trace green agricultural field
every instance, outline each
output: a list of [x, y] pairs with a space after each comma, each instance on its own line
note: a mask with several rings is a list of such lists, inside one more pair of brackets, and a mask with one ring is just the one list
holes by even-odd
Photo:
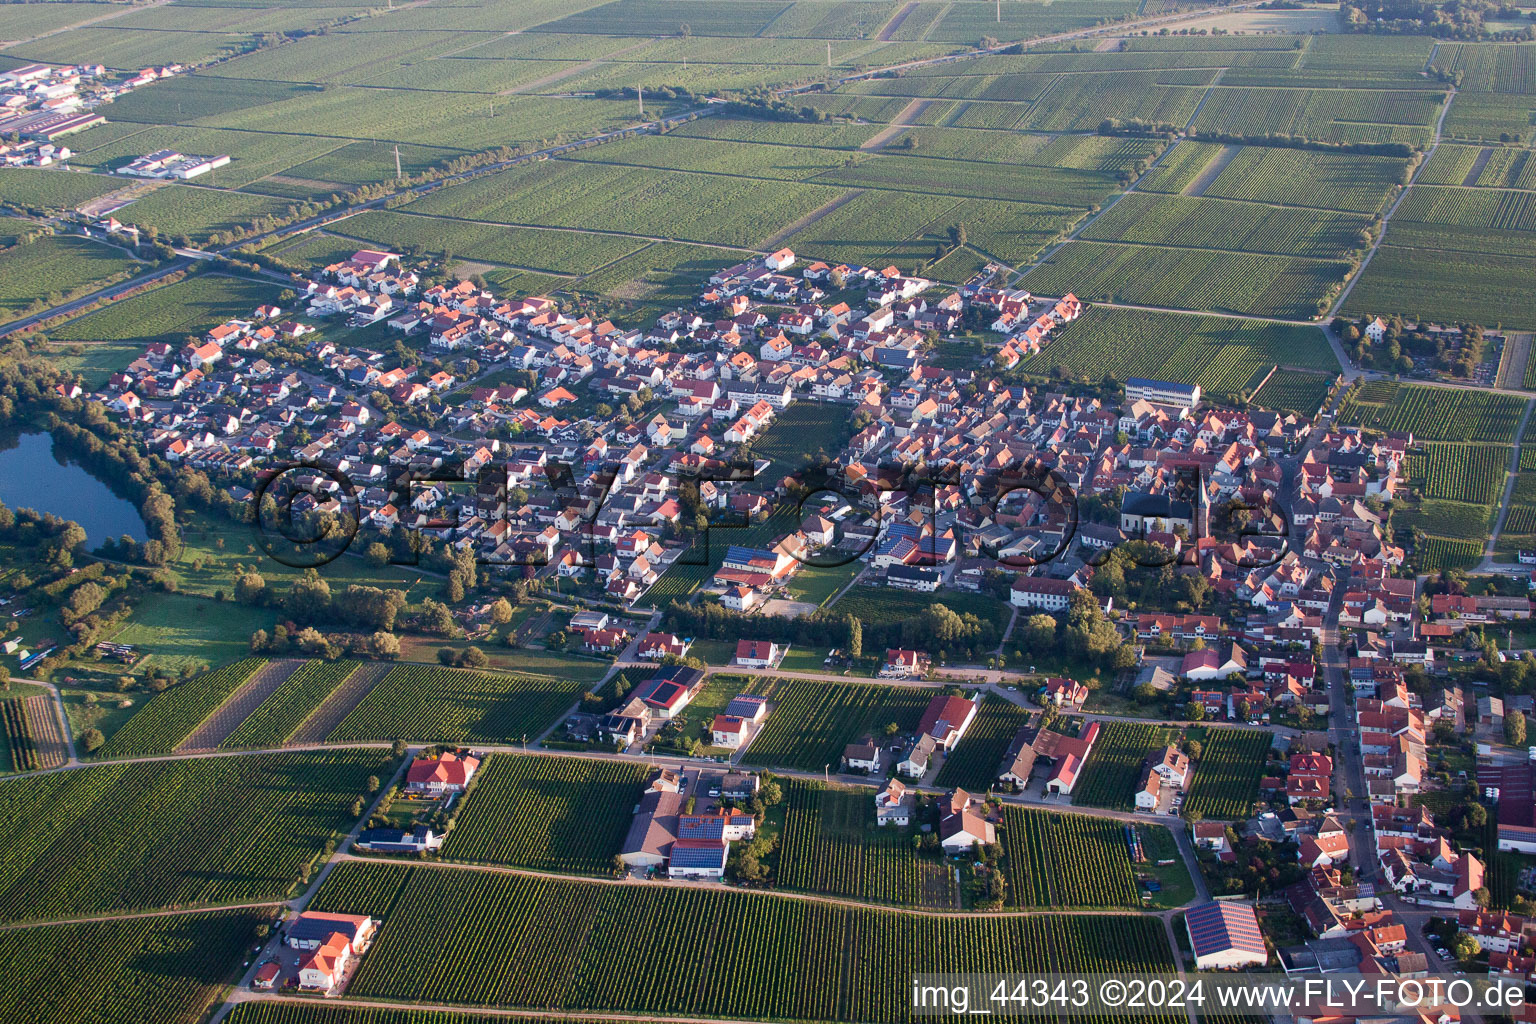
[[996, 20], [996, 13], [987, 3], [974, 0], [959, 0], [944, 9], [933, 29], [927, 32], [925, 38], [936, 41], [951, 41], [972, 44], [986, 35], [1001, 40], [1029, 39], [1089, 27], [1130, 17], [1137, 11], [1137, 5], [1126, 0], [1056, 0], [1052, 3], [1015, 2], [1002, 4], [1000, 22]]
[[269, 748], [284, 744], [302, 723], [358, 666], [357, 662], [344, 660], [336, 662], [311, 661], [302, 666], [284, 681], [279, 687], [248, 715], [220, 746], [224, 748]]
[[[583, 278], [578, 285], [582, 291], [593, 292], [646, 309], [671, 308], [686, 304], [698, 295], [709, 276], [723, 267], [733, 265], [748, 254], [738, 250], [665, 242], [651, 244]], [[628, 319], [638, 326], [642, 323], [638, 315]]]
[[416, 865], [397, 859], [379, 859], [349, 862], [331, 874], [308, 905], [308, 909], [324, 912], [364, 913], [381, 918], [388, 917], [405, 884], [417, 874]]
[[1496, 189], [1476, 189], [1414, 186], [1391, 219], [1388, 236], [1394, 246], [1474, 254], [1500, 254], [1528, 259], [1536, 258], [1536, 192]]
[[1209, 198], [1140, 195], [1132, 193], [1123, 198], [1090, 225], [1079, 237], [1091, 240], [1213, 249], [1337, 260], [1368, 246], [1368, 216], [1271, 206]]
[[0, 30], [6, 39], [24, 39], [57, 31], [113, 13], [117, 9], [108, 3], [75, 2], [67, 4], [43, 4], [19, 6], [16, 10], [6, 12], [3, 26]]
[[68, 210], [123, 186], [122, 182], [95, 175], [40, 169], [14, 168], [0, 168], [0, 200], [22, 208], [39, 211]]
[[533, 757], [498, 755], [488, 759], [477, 774], [460, 809], [441, 855], [446, 859], [506, 865], [542, 870], [592, 874], [607, 873], [628, 829], [648, 771], [644, 764], [559, 757]]
[[1470, 569], [1478, 563], [1483, 554], [1484, 542], [1479, 540], [1455, 539], [1436, 537], [1426, 537], [1417, 549], [1415, 560], [1419, 572], [1434, 573], [1450, 569]]
[[1009, 904], [1022, 907], [1095, 908], [1139, 907], [1140, 901], [1130, 857], [1125, 823], [1112, 819], [1004, 806], [1000, 841], [1006, 854]]
[[[343, 146], [317, 158], [289, 167], [283, 176], [301, 180], [340, 184], [346, 186], [394, 180], [396, 169], [396, 145], [379, 142], [359, 142]], [[454, 149], [403, 144], [398, 146], [400, 172], [413, 176], [463, 154]]]
[[[274, 908], [161, 917], [144, 920], [114, 920], [0, 931], [0, 963], [5, 966], [8, 981], [0, 996], [0, 1018], [16, 1023], [70, 1020], [73, 1024], [195, 1024], [233, 980], [253, 940], [257, 924], [270, 921]], [[88, 958], [90, 971], [59, 972], [58, 963]]]
[[[1408, 504], [1394, 510], [1392, 521], [1395, 528], [1421, 529], [1426, 534], [1447, 538], [1469, 539], [1486, 538], [1491, 526], [1494, 509], [1487, 505], [1477, 505], [1451, 501], [1425, 499], [1413, 504]], [[1516, 522], [1518, 509], [1512, 509], [1505, 528], [1509, 532], [1536, 532], [1536, 527], [1529, 531], [1512, 529], [1523, 524]]]
[[784, 783], [787, 802], [778, 853], [777, 881], [781, 888], [896, 905], [953, 909], [957, 896], [954, 873], [941, 857], [921, 854], [913, 847], [915, 828], [877, 825], [872, 790], [866, 787], [831, 786], [787, 778]]
[[50, 339], [61, 342], [74, 341], [88, 342], [113, 341], [129, 342], [142, 347], [154, 341], [182, 342], [189, 333], [202, 333], [228, 318], [250, 315], [255, 306], [270, 301], [276, 295], [276, 284], [205, 274], [139, 294], [58, 326], [48, 332]]
[[849, 424], [849, 411], [846, 405], [808, 401], [798, 401], [779, 413], [753, 445], [753, 455], [772, 460], [763, 483], [774, 483], [786, 475], [799, 471], [806, 460], [823, 451], [831, 456], [844, 447], [852, 433]]
[[157, 189], [113, 214], [122, 222], [144, 228], [152, 227], [169, 236], [187, 234], [196, 240], [205, 240], [212, 234], [226, 232], [248, 225], [264, 218], [287, 213], [291, 204], [275, 197], [188, 185], [168, 185]]
[[233, 54], [248, 37], [222, 33], [119, 29], [106, 25], [77, 28], [67, 32], [44, 37], [7, 49], [6, 54], [34, 61], [62, 64], [101, 63], [110, 68], [135, 72], [144, 67], [178, 62], [198, 63]]
[[793, 147], [809, 147], [856, 150], [880, 132], [877, 126], [850, 124], [827, 125], [753, 120], [712, 116], [682, 125], [668, 133], [669, 138], [700, 138]]
[[1410, 173], [1408, 160], [1393, 157], [1367, 156], [1245, 145], [1204, 191], [1203, 196], [1315, 207], [1374, 214], [1384, 206], [1395, 187], [1406, 184]]
[[1125, 722], [1110, 722], [1101, 726], [1101, 732], [1085, 766], [1083, 778], [1074, 790], [1073, 804], [1122, 810], [1135, 810], [1134, 796], [1144, 762], [1151, 753], [1178, 740], [1177, 727]]
[[1006, 626], [1010, 616], [1010, 608], [990, 595], [953, 592], [925, 594], [882, 587], [856, 587], [836, 603], [836, 610], [854, 615], [860, 619], [867, 630], [873, 626], [899, 626], [934, 605], [942, 605], [961, 616], [972, 615], [995, 630], [994, 642]]
[[[532, 1007], [802, 1021], [859, 1020], [880, 1024], [908, 1019], [912, 973], [969, 969], [1024, 970], [1049, 963], [1059, 969], [1166, 969], [1171, 962], [1159, 921], [1150, 918], [1115, 916], [941, 918], [725, 890], [648, 888], [421, 867], [396, 901], [386, 927], [348, 990], [355, 997], [510, 1007]], [[616, 950], [658, 966], [654, 985], [638, 989], [611, 963]], [[442, 972], [434, 940], [450, 922], [465, 941], [458, 971]], [[712, 949], [712, 963], [730, 968], [700, 975], [696, 964], [675, 955], [681, 941]], [[330, 876], [343, 884], [352, 864]], [[879, 972], [856, 965], [882, 963]]]
[[[494, 174], [443, 189], [407, 206], [409, 211], [503, 223], [602, 230], [617, 233], [756, 248], [779, 227], [835, 199], [840, 191], [822, 186], [585, 163], [551, 160]], [[681, 208], [691, 212], [685, 220], [676, 215]]]
[[1536, 326], [1536, 304], [1532, 304], [1529, 283], [1536, 274], [1536, 259], [1497, 255], [1403, 247], [1383, 243], [1345, 302], [1342, 313], [1352, 316], [1377, 311], [1399, 313], [1407, 319], [1446, 323], [1468, 322], [1528, 329]]
[[[1014, 201], [1052, 207], [1087, 207], [1099, 204], [1119, 186], [1113, 173], [1087, 169], [1020, 166], [953, 159], [936, 159], [923, 156], [882, 155], [862, 160], [850, 167], [840, 166], [810, 179], [820, 183], [875, 189], [891, 189], [931, 194]], [[884, 195], [887, 203], [898, 197]]]
[[1278, 134], [1330, 142], [1378, 143], [1400, 142], [1422, 148], [1429, 142], [1433, 125], [1445, 100], [1442, 93], [1420, 90], [1271, 89], [1267, 88], [1217, 87], [1192, 125], [1197, 134], [1255, 136]]
[[793, 679], [754, 680], [751, 691], [768, 696], [772, 713], [742, 759], [745, 763], [818, 771], [827, 765], [838, 766], [845, 746], [867, 735], [884, 736], [888, 723], [895, 723], [900, 731], [909, 732], [916, 727], [933, 694], [927, 690], [911, 687], [870, 684], [816, 682]]
[[1017, 704], [995, 697], [989, 697], [983, 701], [971, 726], [958, 745], [947, 756], [936, 780], [937, 784], [946, 788], [957, 787], [976, 792], [985, 792], [996, 782], [1007, 748], [1016, 735], [1029, 722], [1030, 714]]
[[1246, 730], [1213, 728], [1207, 731], [1200, 757], [1195, 766], [1182, 813], [1194, 820], [1242, 820], [1250, 814], [1258, 798], [1259, 788], [1272, 738], [1267, 730]]
[[457, 743], [516, 742], [539, 735], [573, 704], [585, 685], [579, 682], [551, 677], [465, 671], [424, 665], [399, 665], [392, 669], [327, 738], [334, 742], [401, 739]]
[[1137, 376], [1199, 384], [1210, 395], [1231, 395], [1243, 391], [1253, 379], [1275, 365], [1336, 373], [1338, 365], [1320, 329], [1213, 317], [1102, 307], [1094, 307], [1065, 329], [1039, 353], [1022, 364], [1029, 372], [1044, 373], [1063, 366], [1069, 373], [1097, 378], [1106, 374], [1121, 380]]
[[1133, 304], [1300, 319], [1317, 316], [1344, 279], [1350, 266], [1342, 262], [1206, 250], [1071, 241], [1025, 275], [1020, 284], [1038, 294], [1059, 295], [1071, 291], [1085, 301], [1121, 301]]
[[459, 257], [554, 274], [589, 274], [647, 245], [643, 239], [590, 232], [553, 231], [437, 218], [390, 211], [368, 211], [330, 226], [327, 230], [366, 242], [399, 248], [409, 246], [436, 253], [448, 251]]
[[[249, 654], [249, 636], [256, 629], [270, 629], [278, 619], [275, 610], [243, 607], [230, 602], [222, 603], [190, 593], [156, 593], [145, 594], [121, 629], [110, 637], [112, 641], [141, 647], [150, 656], [139, 667], [181, 672], [189, 666], [199, 669], [221, 665], [244, 658]], [[222, 577], [217, 585], [228, 585], [228, 577]]]
[[1494, 143], [1507, 142], [1523, 142], [1529, 144], [1536, 134], [1533, 130], [1536, 120], [1536, 96], [1527, 95], [1479, 94], [1460, 91], [1445, 120], [1443, 131], [1446, 138]]
[[1489, 506], [1500, 500], [1511, 459], [1511, 449], [1502, 446], [1447, 444], [1432, 443], [1424, 446], [1423, 454], [1410, 455], [1408, 475], [1415, 486], [1425, 497]]
[[0, 805], [8, 820], [29, 822], [0, 855], [0, 921], [46, 920], [166, 907], [285, 899], [326, 841], [354, 825], [353, 802], [366, 791], [368, 777], [388, 778], [393, 767], [387, 750], [333, 750], [104, 765], [11, 780], [0, 788]]
[[1036, 101], [1017, 125], [1020, 129], [1040, 131], [1093, 131], [1105, 118], [1137, 119], [1157, 124], [1170, 124], [1182, 128], [1194, 113], [1213, 72], [1199, 72], [1194, 75], [1200, 82], [1174, 86], [1160, 85], [1160, 72], [1125, 72], [1112, 76], [1064, 75]]
[[1519, 45], [1447, 44], [1436, 47], [1433, 66], [1444, 71], [1461, 73], [1460, 89], [1470, 93], [1490, 92], [1518, 94], [1530, 94], [1536, 86], [1536, 65], [1532, 65], [1530, 49]]
[[[241, 188], [267, 175], [276, 173], [313, 156], [318, 149], [333, 149], [343, 144], [337, 139], [319, 143], [312, 137], [297, 134], [255, 133], [176, 125], [165, 127], [145, 127], [129, 136], [114, 140], [103, 139], [102, 143], [82, 152], [74, 161], [104, 170], [115, 170], [142, 154], [162, 149], [173, 149], [184, 153], [225, 154], [232, 157], [231, 163], [199, 177], [196, 182], [199, 186], [215, 186], [223, 188]], [[182, 201], [182, 192], [171, 194], [175, 206]], [[86, 146], [88, 139], [82, 138], [81, 144]]]
[[33, 306], [54, 305], [73, 296], [84, 294], [129, 276], [143, 266], [125, 255], [121, 250], [75, 236], [46, 236], [36, 240], [0, 251], [0, 323], [17, 318]]
[[1382, 431], [1411, 431], [1417, 439], [1513, 443], [1526, 400], [1514, 396], [1464, 389], [1448, 389], [1376, 380], [1369, 388], [1358, 389], [1345, 400], [1337, 416], [1339, 423], [1356, 424]]
[[1139, 192], [1179, 194], [1190, 188], [1206, 168], [1225, 149], [1221, 144], [1205, 143], [1188, 140], [1180, 140], [1162, 155], [1156, 166], [1149, 169], [1135, 184]]
[[207, 672], [172, 687], [156, 695], [121, 728], [97, 753], [101, 758], [121, 758], [170, 753], [262, 666], [263, 659], [248, 658]]
[[1250, 399], [1255, 405], [1272, 410], [1294, 412], [1308, 418], [1315, 416], [1322, 405], [1336, 378], [1336, 374], [1278, 369]]
[[644, 135], [609, 143], [571, 154], [571, 159], [590, 163], [779, 179], [787, 181], [804, 181], [841, 165], [847, 157], [846, 152], [838, 149], [755, 144], [736, 140], [726, 141], [670, 133], [664, 136]]
[[1438, 147], [1418, 172], [1416, 180], [1419, 185], [1450, 185], [1477, 184], [1477, 179], [1468, 180], [1482, 152], [1482, 147], [1444, 144]]

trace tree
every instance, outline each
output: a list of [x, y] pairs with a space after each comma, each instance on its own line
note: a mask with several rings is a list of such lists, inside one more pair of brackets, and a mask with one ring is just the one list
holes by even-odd
[[88, 752], [94, 752], [100, 748], [105, 742], [105, 737], [100, 729], [93, 727], [86, 730], [81, 737], [82, 744]]
[[381, 568], [391, 563], [391, 553], [388, 547], [380, 542], [376, 541], [368, 545], [365, 554], [366, 561], [374, 568]]
[[1504, 719], [1504, 731], [1506, 742], [1511, 745], [1517, 746], [1524, 745], [1526, 740], [1526, 718], [1523, 712], [1516, 711], [1507, 713]]
[[1467, 961], [1473, 959], [1481, 952], [1481, 948], [1475, 937], [1463, 931], [1453, 941], [1450, 947], [1451, 952], [1461, 961]]
[[482, 649], [477, 646], [469, 646], [462, 654], [459, 659], [459, 664], [464, 667], [477, 668], [484, 668], [489, 662], [488, 657]]
[[237, 575], [234, 585], [234, 594], [236, 601], [248, 605], [260, 605], [264, 599], [266, 592], [266, 582], [263, 576], [252, 568]]
[[368, 649], [373, 656], [380, 659], [391, 659], [398, 658], [402, 652], [398, 637], [389, 632], [379, 631], [371, 635], [368, 642]]
[[1197, 701], [1190, 701], [1185, 706], [1184, 712], [1185, 716], [1188, 720], [1197, 722], [1203, 720], [1205, 716], [1205, 710], [1203, 704]]
[[513, 614], [512, 605], [502, 596], [490, 604], [489, 614], [491, 622], [497, 625], [503, 625], [511, 621]]
[[366, 785], [366, 792], [372, 794], [377, 793], [381, 786], [381, 781], [378, 776], [370, 775], [367, 780]]

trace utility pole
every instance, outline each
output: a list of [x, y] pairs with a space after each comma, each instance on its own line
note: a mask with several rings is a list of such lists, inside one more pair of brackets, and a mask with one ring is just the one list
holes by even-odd
[[827, 43], [827, 66], [828, 68], [832, 67], [832, 45], [830, 39]]
[[999, 24], [1001, 20], [1000, 13], [1000, 4], [1001, 0], [997, 0], [996, 7], [996, 20]]
[[401, 165], [398, 144], [394, 145], [394, 153], [396, 166], [397, 178], [398, 179], [402, 178]]
[[643, 85], [637, 85], [637, 95], [639, 115], [643, 118], [644, 116], [643, 99]]

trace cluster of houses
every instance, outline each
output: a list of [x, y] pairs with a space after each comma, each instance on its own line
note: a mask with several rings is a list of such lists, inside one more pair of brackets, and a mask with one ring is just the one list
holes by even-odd
[[[640, 800], [618, 856], [628, 868], [664, 872], [669, 878], [691, 880], [719, 880], [724, 876], [731, 843], [754, 838], [757, 829], [754, 816], [728, 804], [751, 799], [761, 785], [757, 775], [736, 772], [703, 774], [695, 770], [681, 772], [662, 768], [652, 776]], [[684, 793], [692, 784], [692, 795]]]
[[67, 147], [54, 144], [58, 138], [105, 122], [105, 118], [87, 108], [112, 97], [113, 93], [102, 80], [107, 73], [100, 64], [57, 66], [33, 63], [21, 65], [0, 74], [0, 135], [16, 137], [14, 142], [0, 142], [0, 161], [6, 166], [46, 166], [67, 160], [72, 154]]
[[[305, 911], [286, 924], [283, 933], [284, 945], [302, 953], [296, 975], [297, 987], [301, 990], [328, 996], [339, 994], [356, 959], [368, 950], [377, 929], [377, 922], [369, 916]], [[259, 966], [253, 978], [253, 986], [259, 989], [272, 989], [283, 972], [280, 962], [273, 960]]]
[[[1167, 382], [1142, 382], [1125, 410], [924, 364], [925, 338], [937, 310], [962, 309], [987, 287], [977, 280], [933, 303], [930, 283], [893, 272], [815, 262], [798, 272], [788, 249], [713, 274], [696, 308], [667, 314], [650, 332], [565, 313], [549, 298], [502, 299], [468, 282], [428, 288], [389, 251], [363, 250], [316, 273], [304, 290], [305, 317], [264, 305], [252, 318], [219, 324], [194, 345], [155, 344], [93, 396], [136, 426], [151, 450], [201, 469], [247, 475], [265, 459], [289, 459], [346, 472], [366, 530], [417, 529], [475, 549], [488, 565], [593, 580], [621, 603], [639, 599], [661, 573], [669, 553], [663, 528], [680, 520], [679, 480], [693, 478], [703, 507], [755, 519], [770, 512], [784, 482], [767, 478], [768, 459], [750, 459], [758, 480], [728, 484], [727, 459], [799, 398], [839, 402], [870, 419], [835, 456], [833, 470], [853, 504], [817, 509], [763, 547], [730, 547], [710, 584], [729, 608], [752, 612], [783, 587], [809, 552], [834, 546], [858, 552], [888, 585], [922, 591], [980, 589], [995, 560], [1060, 546], [1065, 523], [1032, 491], [989, 506], [1000, 468], [1034, 462], [1083, 495], [1126, 489], [1119, 525], [1083, 524], [1069, 551], [1015, 578], [1010, 600], [1022, 607], [1060, 612], [1092, 575], [1091, 558], [1131, 536], [1147, 536], [1190, 551], [1217, 590], [1266, 608], [1316, 586], [1316, 568], [1293, 553], [1261, 570], [1233, 571], [1261, 542], [1221, 545], [1201, 535], [1213, 501], [1271, 499], [1282, 483], [1268, 448], [1295, 445], [1309, 427], [1295, 417], [1198, 409], [1199, 390]], [[310, 321], [380, 322], [450, 358], [472, 358], [484, 372], [527, 371], [525, 382], [484, 387], [451, 368], [425, 374], [378, 349], [350, 345]], [[921, 494], [890, 483], [889, 468], [917, 464], [943, 472], [945, 482]], [[634, 396], [667, 403], [663, 411], [604, 421], [589, 409]], [[300, 348], [319, 375], [268, 363], [262, 350], [275, 343]], [[343, 508], [341, 486], [319, 475], [306, 506], [329, 512]], [[864, 288], [869, 307], [854, 311], [820, 304], [830, 288]], [[403, 474], [442, 477], [445, 467], [463, 477], [402, 492], [391, 484]], [[413, 409], [431, 407], [432, 426], [415, 425]], [[393, 405], [387, 417], [370, 400], [381, 392]], [[789, 299], [797, 313], [775, 312]]]

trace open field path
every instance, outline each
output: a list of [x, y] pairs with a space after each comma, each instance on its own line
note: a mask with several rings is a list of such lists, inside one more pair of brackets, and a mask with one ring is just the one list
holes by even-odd
[[281, 907], [285, 903], [281, 899], [243, 903], [177, 907], [107, 915], [79, 917], [51, 920], [6, 922], [0, 925], [0, 932], [102, 922], [147, 919], [231, 910]]
[[1224, 146], [1210, 161], [1207, 165], [1183, 191], [1182, 195], [1198, 197], [1202, 196], [1220, 174], [1242, 150], [1243, 146], [1239, 144], [1229, 144]]
[[883, 42], [890, 41], [892, 37], [909, 15], [920, 5], [916, 2], [909, 2], [896, 12], [876, 36], [876, 41]]
[[777, 232], [763, 242], [763, 249], [770, 252], [779, 247], [783, 241], [822, 219], [863, 193], [862, 189], [854, 189], [846, 192], [840, 196], [805, 215]]
[[290, 743], [302, 745], [323, 743], [325, 739], [389, 671], [391, 665], [386, 662], [364, 662], [345, 679], [299, 726], [290, 738]]
[[277, 659], [264, 664], [187, 737], [176, 748], [177, 753], [214, 750], [235, 732], [246, 717], [270, 696], [305, 663], [300, 659]]
[[1484, 169], [1492, 156], [1493, 148], [1486, 146], [1481, 149], [1472, 166], [1465, 176], [1461, 185], [1466, 186], [1475, 186]]
[[889, 126], [878, 133], [859, 147], [861, 151], [876, 152], [881, 150], [914, 123], [923, 112], [936, 101], [932, 99], [918, 98], [908, 103], [891, 122]]

